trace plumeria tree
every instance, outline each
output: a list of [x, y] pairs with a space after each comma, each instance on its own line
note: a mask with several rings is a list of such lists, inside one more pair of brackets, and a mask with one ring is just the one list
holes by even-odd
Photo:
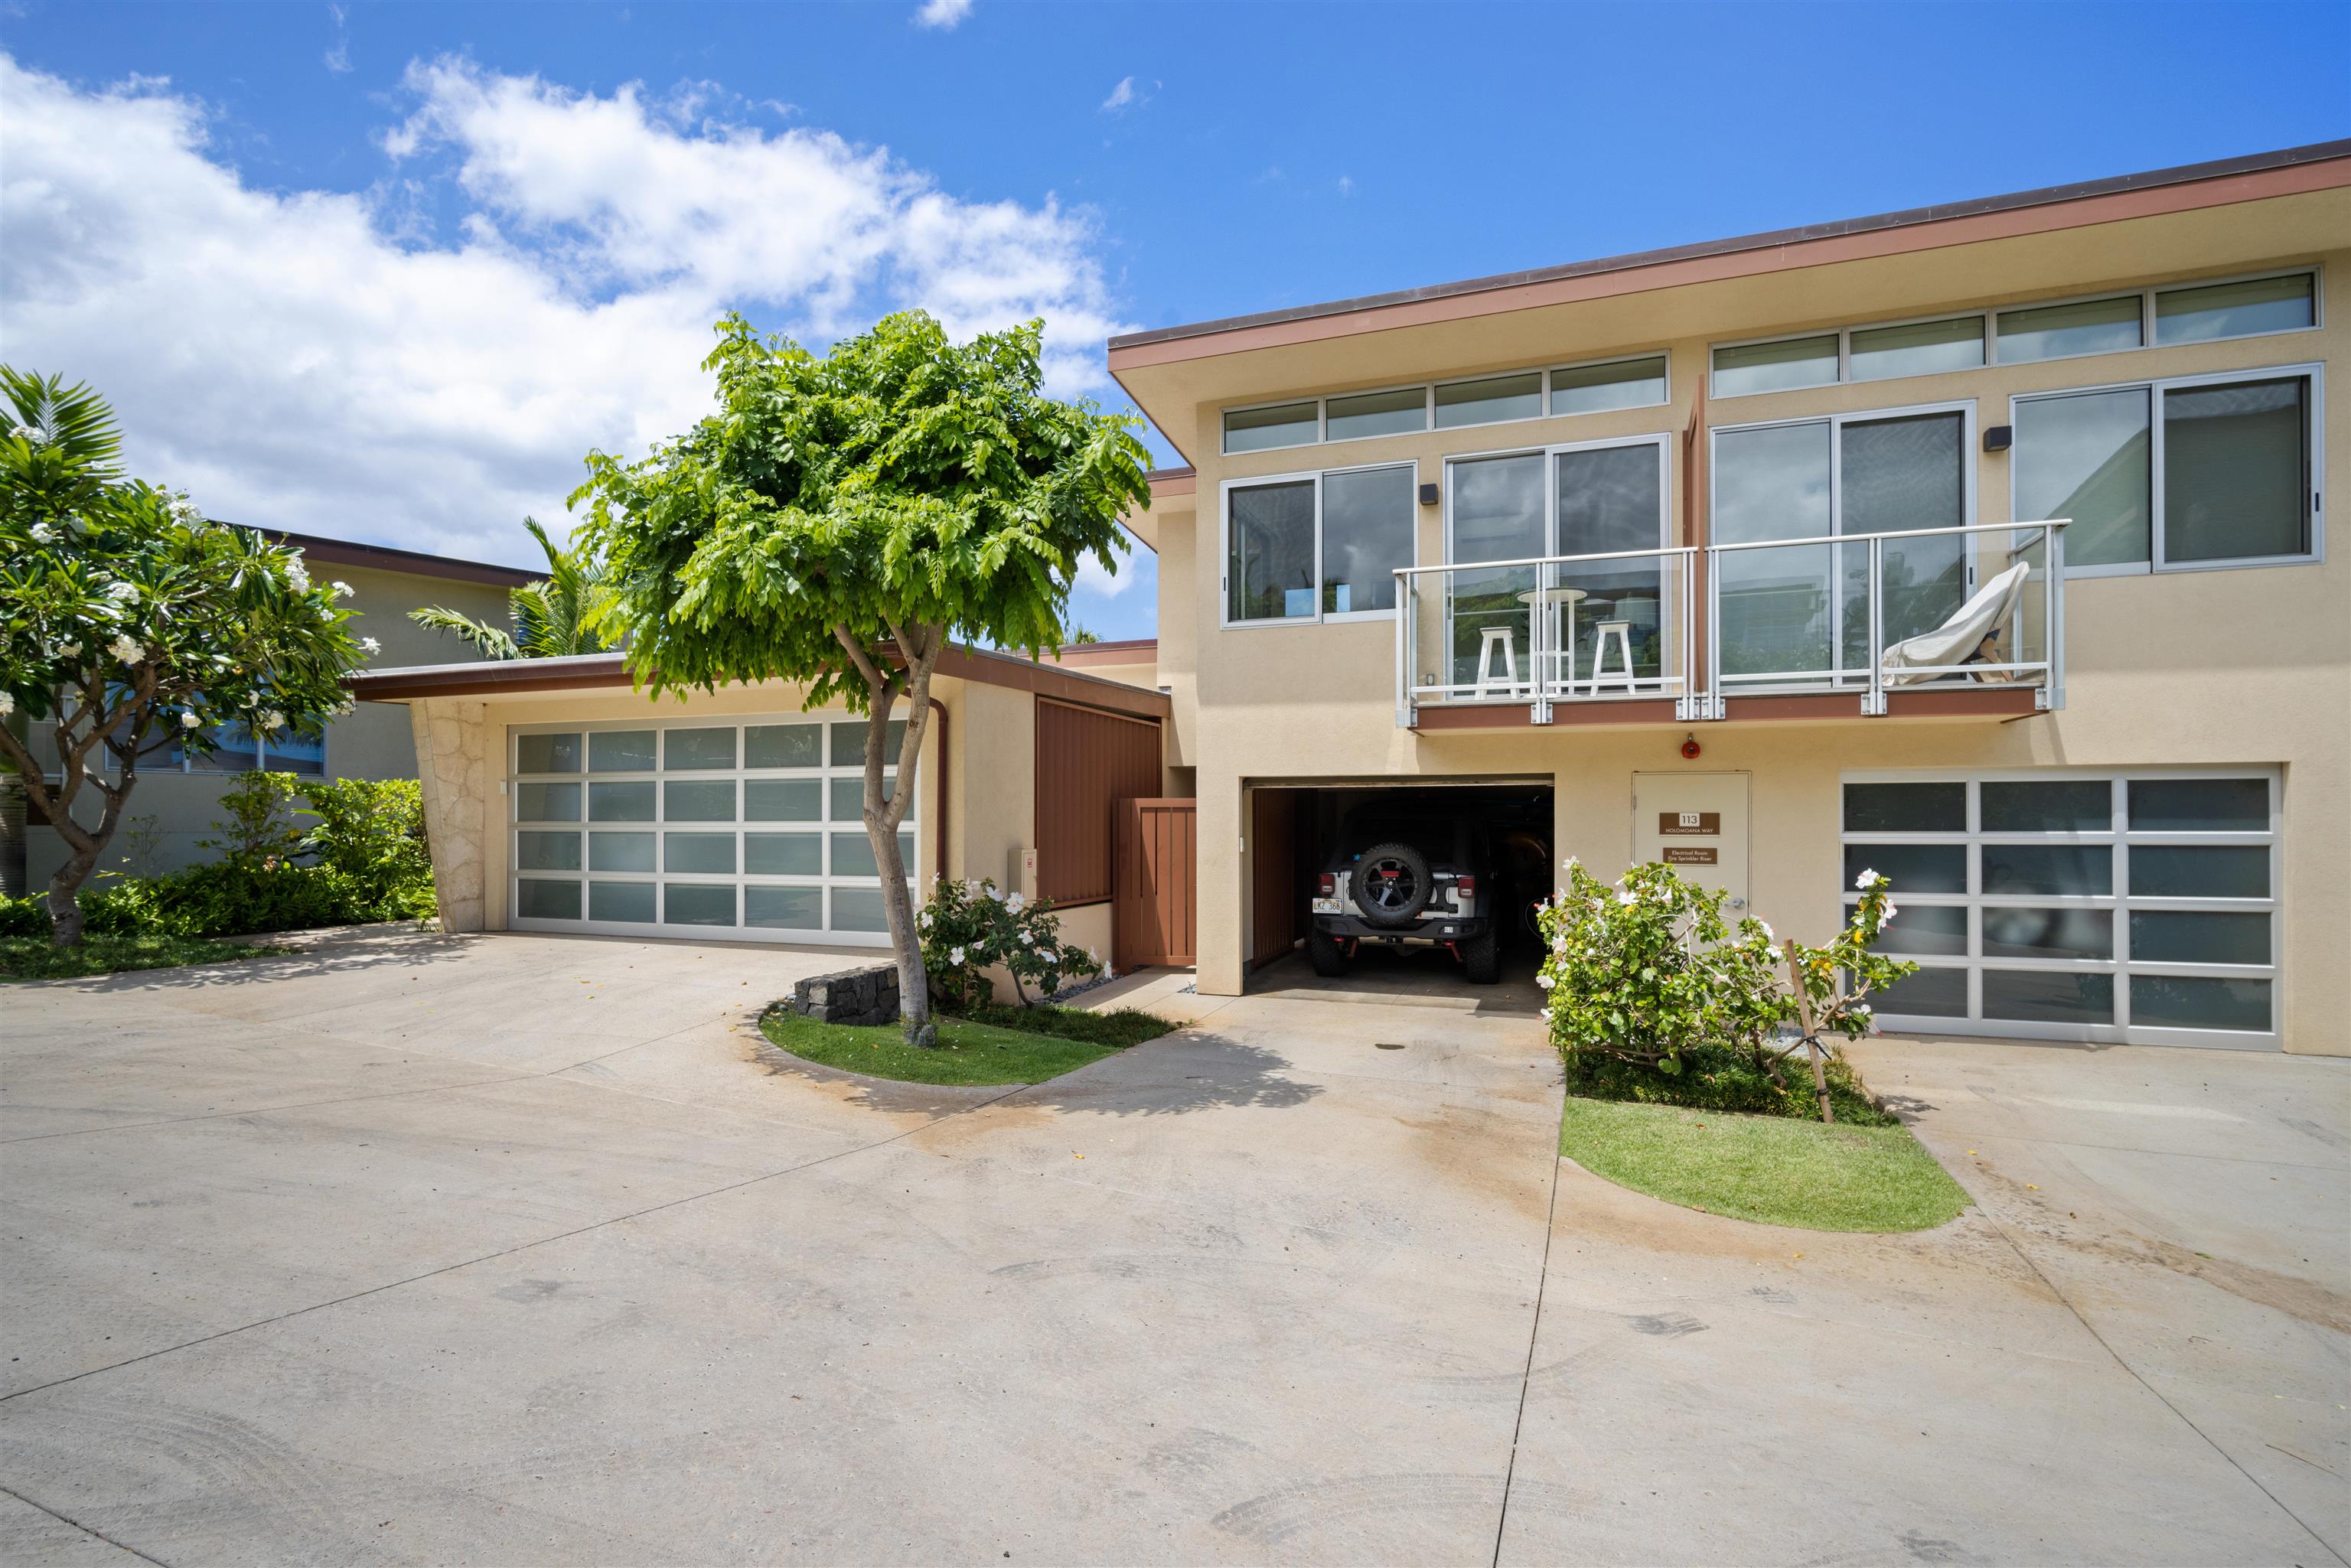
[[[820, 357], [782, 338], [762, 339], [737, 315], [724, 319], [705, 368], [716, 372], [718, 412], [637, 464], [591, 453], [590, 479], [570, 499], [589, 504], [581, 538], [605, 559], [608, 607], [596, 624], [624, 647], [636, 684], [656, 693], [772, 679], [806, 683], [810, 707], [838, 701], [867, 716], [862, 815], [876, 857], [909, 1039], [935, 1044], [926, 974], [896, 830], [912, 802], [934, 672], [953, 638], [1041, 653], [1067, 641], [1067, 599], [1082, 557], [1116, 570], [1122, 516], [1148, 504], [1147, 454], [1135, 434], [1141, 421], [1045, 395], [1040, 367], [1040, 322], [955, 344], [934, 319], [919, 311], [893, 315]], [[891, 718], [904, 703], [904, 729], [893, 755]]]
[[[343, 583], [313, 583], [298, 554], [255, 532], [208, 521], [189, 498], [120, 474], [120, 435], [109, 405], [90, 389], [0, 367], [11, 425], [0, 444], [0, 716], [25, 716], [25, 726], [0, 725], [0, 752], [69, 851], [47, 891], [54, 937], [60, 946], [78, 942], [83, 925], [77, 895], [120, 824], [144, 756], [171, 739], [198, 756], [213, 750], [214, 727], [238, 723], [260, 733], [312, 733], [350, 706], [342, 679], [373, 643], [350, 635]], [[97, 796], [96, 822], [89, 822], [86, 790]]]

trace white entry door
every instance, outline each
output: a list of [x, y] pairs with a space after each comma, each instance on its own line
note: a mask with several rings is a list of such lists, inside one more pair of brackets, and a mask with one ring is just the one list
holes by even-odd
[[1664, 862], [1690, 882], [1729, 893], [1729, 912], [1744, 912], [1748, 895], [1748, 776], [1742, 773], [1636, 773], [1634, 778], [1633, 863]]

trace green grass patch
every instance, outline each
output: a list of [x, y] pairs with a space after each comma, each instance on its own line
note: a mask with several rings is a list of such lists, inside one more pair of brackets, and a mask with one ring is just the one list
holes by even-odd
[[1677, 1205], [1746, 1220], [1825, 1231], [1894, 1232], [1928, 1228], [1952, 1219], [1970, 1203], [1961, 1188], [1904, 1125], [1855, 1125], [1840, 1121], [1835, 1124], [1651, 1104], [1570, 1097], [1565, 1101], [1560, 1152], [1606, 1180]]
[[[1567, 1093], [1577, 1096], [1819, 1122], [1821, 1113], [1809, 1063], [1801, 1052], [1780, 1066], [1784, 1088], [1741, 1053], [1719, 1046], [1699, 1046], [1683, 1052], [1683, 1071], [1675, 1076], [1597, 1051], [1571, 1050], [1563, 1052]], [[1824, 1068], [1836, 1122], [1849, 1125], [1897, 1126], [1899, 1120], [1870, 1101], [1846, 1061], [1833, 1057]]]
[[761, 1018], [761, 1030], [771, 1043], [801, 1060], [879, 1078], [943, 1086], [978, 1086], [1036, 1083], [1066, 1073], [1126, 1047], [1170, 1031], [1176, 1025], [1137, 1009], [1095, 1014], [1077, 1009], [990, 1007], [971, 1017], [936, 1017], [940, 1044], [935, 1049], [909, 1045], [898, 1025], [862, 1027], [821, 1023], [778, 1006]]
[[19, 981], [84, 977], [117, 972], [243, 960], [288, 950], [213, 939], [157, 936], [86, 936], [78, 946], [58, 949], [47, 936], [0, 938], [0, 980]]

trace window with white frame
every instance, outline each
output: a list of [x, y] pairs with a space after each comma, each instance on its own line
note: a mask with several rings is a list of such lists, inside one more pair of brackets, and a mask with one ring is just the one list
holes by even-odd
[[2304, 329], [2319, 324], [2316, 271], [2304, 268], [2273, 275], [2150, 287], [2088, 298], [1719, 344], [1711, 348], [1710, 393], [1719, 398], [2007, 364]]
[[1843, 786], [1843, 880], [1849, 906], [1865, 872], [1891, 878], [1896, 914], [1880, 937], [1880, 950], [1922, 966], [1876, 1000], [1879, 1020], [1892, 1028], [2158, 1043], [2274, 1046], [2278, 1032], [2280, 779], [2273, 768], [2223, 770], [2041, 771], [1967, 775], [1846, 774]]
[[[284, 772], [304, 777], [323, 777], [326, 773], [326, 735], [323, 727], [316, 734], [305, 735], [287, 729], [259, 733], [246, 724], [232, 721], [214, 727], [208, 733], [214, 748], [200, 756], [184, 746], [176, 727], [152, 735], [141, 750], [139, 766], [142, 772], [239, 773], [259, 770]], [[110, 770], [117, 766], [109, 749], [104, 765]]]
[[[1962, 528], [1973, 523], [1972, 404], [1962, 403], [1717, 428], [1713, 432], [1711, 539], [1723, 546]], [[1822, 680], [1868, 669], [1872, 590], [1867, 547], [1815, 543], [1726, 551], [1719, 557], [1721, 665], [1725, 676], [1761, 682]], [[1939, 626], [1969, 595], [1970, 561], [1965, 536], [1947, 532], [1884, 545], [1880, 629], [1886, 644]]]
[[1395, 570], [1413, 565], [1416, 466], [1404, 464], [1227, 483], [1225, 489], [1225, 622], [1234, 624], [1319, 621], [1394, 612], [1395, 605]]
[[[517, 927], [878, 943], [887, 939], [878, 863], [862, 814], [865, 720], [836, 715], [667, 724], [538, 727], [510, 732], [511, 914]], [[917, 811], [911, 807], [897, 841], [911, 882], [919, 886]], [[904, 720], [893, 720], [887, 744], [893, 756], [904, 737]]]
[[1453, 382], [1436, 382], [1224, 411], [1223, 452], [1229, 455], [1288, 447], [1519, 421], [1549, 415], [1562, 417], [1663, 404], [1668, 401], [1668, 356], [1654, 353]]
[[2038, 393], [2012, 399], [2011, 515], [2021, 522], [2068, 517], [2064, 553], [2069, 572], [2129, 572], [2315, 559], [2322, 552], [2322, 493], [2318, 476], [2321, 373], [2314, 365]]

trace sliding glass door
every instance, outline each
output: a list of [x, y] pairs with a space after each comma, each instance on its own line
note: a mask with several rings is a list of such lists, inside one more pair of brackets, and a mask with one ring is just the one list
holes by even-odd
[[[1720, 545], [1918, 531], [1968, 525], [1974, 510], [1967, 460], [1971, 410], [1959, 406], [1718, 430], [1714, 434], [1712, 539]], [[1880, 599], [1882, 647], [1934, 629], [1961, 605], [1969, 591], [1968, 552], [1962, 536], [1948, 534], [1912, 541], [1887, 539], [1882, 547], [1882, 582], [1872, 582], [1867, 545], [1802, 544], [1729, 552], [1720, 557], [1722, 668], [1726, 676], [1747, 676], [1747, 690], [1769, 684], [1855, 684], [1868, 679], [1872, 599]]]
[[[1449, 462], [1448, 560], [1458, 565], [1663, 549], [1667, 542], [1667, 438], [1652, 436], [1531, 453]], [[1541, 673], [1551, 683], [1589, 681], [1601, 626], [1623, 622], [1635, 680], [1656, 681], [1672, 658], [1663, 560], [1656, 554], [1645, 559], [1546, 568], [1543, 585], [1553, 609], [1553, 626], [1543, 641], [1553, 655]], [[1478, 682], [1482, 655], [1492, 671], [1501, 650], [1488, 654], [1489, 630], [1504, 631], [1521, 681], [1532, 678], [1531, 603], [1539, 575], [1531, 566], [1452, 572], [1449, 616], [1452, 681], [1466, 685]], [[1607, 671], [1618, 674], [1625, 655], [1612, 633]]]

